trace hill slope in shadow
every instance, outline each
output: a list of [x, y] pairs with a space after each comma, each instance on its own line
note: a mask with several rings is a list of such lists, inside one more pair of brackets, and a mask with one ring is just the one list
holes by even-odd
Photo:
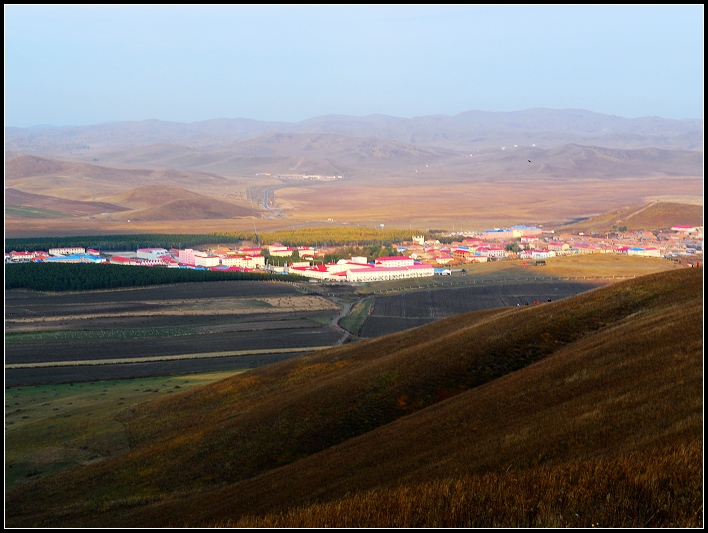
[[[254, 525], [247, 516], [265, 516], [263, 525], [314, 525], [302, 516], [325, 518], [327, 525], [396, 525], [394, 518], [410, 517], [404, 525], [560, 525], [591, 526], [598, 517], [613, 526], [702, 524], [702, 269], [696, 268], [645, 276], [558, 301], [528, 308], [506, 308], [460, 315], [403, 333], [329, 350], [244, 373], [199, 389], [146, 404], [122, 416], [131, 440], [130, 454], [22, 487], [5, 498], [8, 525], [110, 526]], [[443, 492], [456, 484], [472, 487], [463, 518], [439, 505]], [[393, 501], [412, 503], [418, 514], [397, 512]], [[501, 485], [510, 491], [496, 504], [492, 493]], [[331, 509], [358, 509], [345, 516]], [[644, 476], [626, 474], [639, 466]], [[570, 498], [571, 486], [584, 492]]]

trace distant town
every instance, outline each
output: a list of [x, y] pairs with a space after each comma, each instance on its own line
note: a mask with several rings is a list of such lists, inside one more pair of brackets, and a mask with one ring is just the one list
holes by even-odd
[[277, 243], [261, 246], [246, 246], [232, 249], [221, 246], [215, 249], [138, 248], [135, 252], [103, 253], [96, 249], [75, 247], [51, 248], [47, 251], [13, 251], [5, 254], [5, 263], [31, 262], [44, 263], [56, 262], [108, 264], [224, 271], [277, 273], [307, 277], [314, 282], [370, 282], [451, 274], [454, 267], [464, 270], [467, 265], [492, 261], [523, 261], [542, 266], [547, 259], [562, 256], [584, 254], [619, 254], [680, 260], [691, 266], [701, 266], [703, 251], [703, 227], [676, 225], [665, 231], [610, 232], [602, 235], [568, 234], [535, 227], [519, 226], [492, 229], [480, 232], [451, 233], [447, 237], [448, 244], [414, 235], [411, 240], [392, 245], [399, 255], [371, 258], [356, 256], [325, 264], [324, 257], [336, 251], [334, 247], [320, 248], [309, 246], [290, 247]]

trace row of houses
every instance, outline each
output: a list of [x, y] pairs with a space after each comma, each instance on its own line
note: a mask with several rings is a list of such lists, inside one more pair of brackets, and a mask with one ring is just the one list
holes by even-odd
[[371, 282], [435, 276], [436, 272], [435, 266], [420, 263], [406, 256], [377, 257], [374, 262], [369, 263], [365, 257], [352, 257], [350, 261], [343, 259], [331, 264], [307, 265], [291, 265], [288, 269], [288, 273], [296, 274], [316, 280], [327, 281]]
[[411, 241], [397, 245], [398, 252], [405, 255], [378, 258], [369, 264], [366, 257], [354, 257], [331, 264], [313, 265], [318, 257], [333, 250], [323, 250], [308, 246], [291, 247], [276, 243], [267, 247], [269, 255], [275, 257], [290, 257], [294, 260], [283, 267], [268, 265], [260, 247], [242, 247], [235, 250], [220, 248], [215, 252], [190, 249], [140, 248], [135, 254], [116, 255], [104, 259], [97, 250], [78, 248], [53, 248], [48, 252], [6, 252], [6, 262], [40, 261], [45, 262], [102, 263], [127, 265], [248, 271], [258, 270], [297, 274], [317, 280], [342, 281], [373, 281], [422, 277], [451, 272], [440, 267], [452, 264], [480, 263], [502, 259], [541, 260], [564, 255], [602, 253], [611, 253], [652, 257], [665, 257], [702, 253], [703, 227], [675, 226], [669, 231], [654, 233], [646, 231], [601, 236], [587, 235], [555, 234], [551, 231], [528, 226], [514, 226], [509, 228], [486, 230], [444, 246], [437, 241], [428, 241], [422, 236], [413, 236]]

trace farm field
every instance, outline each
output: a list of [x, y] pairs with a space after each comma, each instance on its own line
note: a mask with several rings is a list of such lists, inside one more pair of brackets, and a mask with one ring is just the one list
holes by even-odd
[[521, 305], [532, 305], [536, 302], [542, 303], [561, 299], [593, 289], [606, 284], [595, 281], [580, 282], [572, 281], [539, 281], [525, 283], [491, 282], [487, 284], [464, 285], [453, 288], [442, 288], [404, 292], [391, 295], [377, 295], [366, 319], [358, 332], [359, 337], [376, 337], [405, 330], [433, 322], [440, 319], [472, 311]]
[[304, 294], [291, 283], [236, 281], [175, 285], [125, 290], [72, 293], [39, 293], [28, 291], [6, 291], [5, 345], [6, 386], [39, 383], [52, 383], [168, 374], [178, 372], [200, 372], [251, 368], [338, 343], [343, 332], [329, 325], [341, 308], [319, 295]]
[[[349, 341], [348, 332], [360, 338], [372, 338], [409, 329], [464, 312], [559, 300], [623, 278], [678, 268], [676, 263], [660, 259], [598, 255], [593, 257], [569, 257], [550, 260], [545, 268], [527, 267], [513, 261], [470, 266], [466, 274], [367, 284], [298, 284], [282, 281], [229, 281], [165, 285], [126, 289], [59, 293], [11, 290], [5, 293], [5, 380], [8, 387], [45, 383], [62, 383], [250, 369]], [[356, 303], [367, 300], [366, 309]], [[340, 317], [342, 327], [334, 327]]]

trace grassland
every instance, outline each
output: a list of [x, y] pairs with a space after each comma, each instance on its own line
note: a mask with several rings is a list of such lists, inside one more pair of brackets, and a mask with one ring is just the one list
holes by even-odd
[[351, 333], [357, 335], [359, 330], [364, 322], [367, 318], [373, 302], [373, 298], [364, 298], [356, 303], [352, 308], [347, 316], [339, 321], [339, 325]]
[[24, 218], [56, 218], [69, 217], [71, 215], [57, 211], [30, 207], [14, 206], [5, 206], [5, 215], [8, 216]]
[[234, 374], [227, 372], [108, 381], [16, 387], [5, 390], [5, 490], [10, 491], [20, 484], [36, 481], [56, 472], [91, 464], [126, 453], [130, 450], [123, 425], [117, 420], [121, 411], [151, 400], [159, 396], [191, 389]]
[[503, 308], [464, 314], [399, 334], [338, 347], [246, 372], [205, 386], [162, 396], [119, 413], [131, 452], [51, 476], [51, 482], [23, 483], [6, 495], [6, 521], [11, 527], [182, 526], [252, 525], [359, 527], [470, 527], [555, 526], [584, 527], [702, 527], [702, 291], [702, 268], [686, 268], [626, 280], [558, 302], [524, 308]]
[[520, 261], [499, 261], [465, 265], [466, 274], [462, 276], [458, 271], [451, 276], [436, 276], [432, 278], [422, 278], [369, 283], [357, 289], [358, 294], [366, 295], [413, 289], [458, 286], [472, 283], [505, 282], [526, 283], [546, 279], [565, 279], [608, 282], [613, 282], [657, 272], [684, 268], [674, 262], [658, 258], [650, 258], [617, 254], [587, 254], [550, 258], [546, 260], [546, 266], [539, 267]]
[[665, 201], [657, 202], [636, 206], [630, 206], [600, 214], [564, 227], [559, 227], [557, 231], [578, 231], [602, 233], [615, 231], [618, 227], [625, 227], [630, 231], [646, 230], [651, 231], [661, 230], [680, 223], [671, 223], [672, 220], [682, 220], [681, 224], [703, 226], [703, 203], [682, 203]]

